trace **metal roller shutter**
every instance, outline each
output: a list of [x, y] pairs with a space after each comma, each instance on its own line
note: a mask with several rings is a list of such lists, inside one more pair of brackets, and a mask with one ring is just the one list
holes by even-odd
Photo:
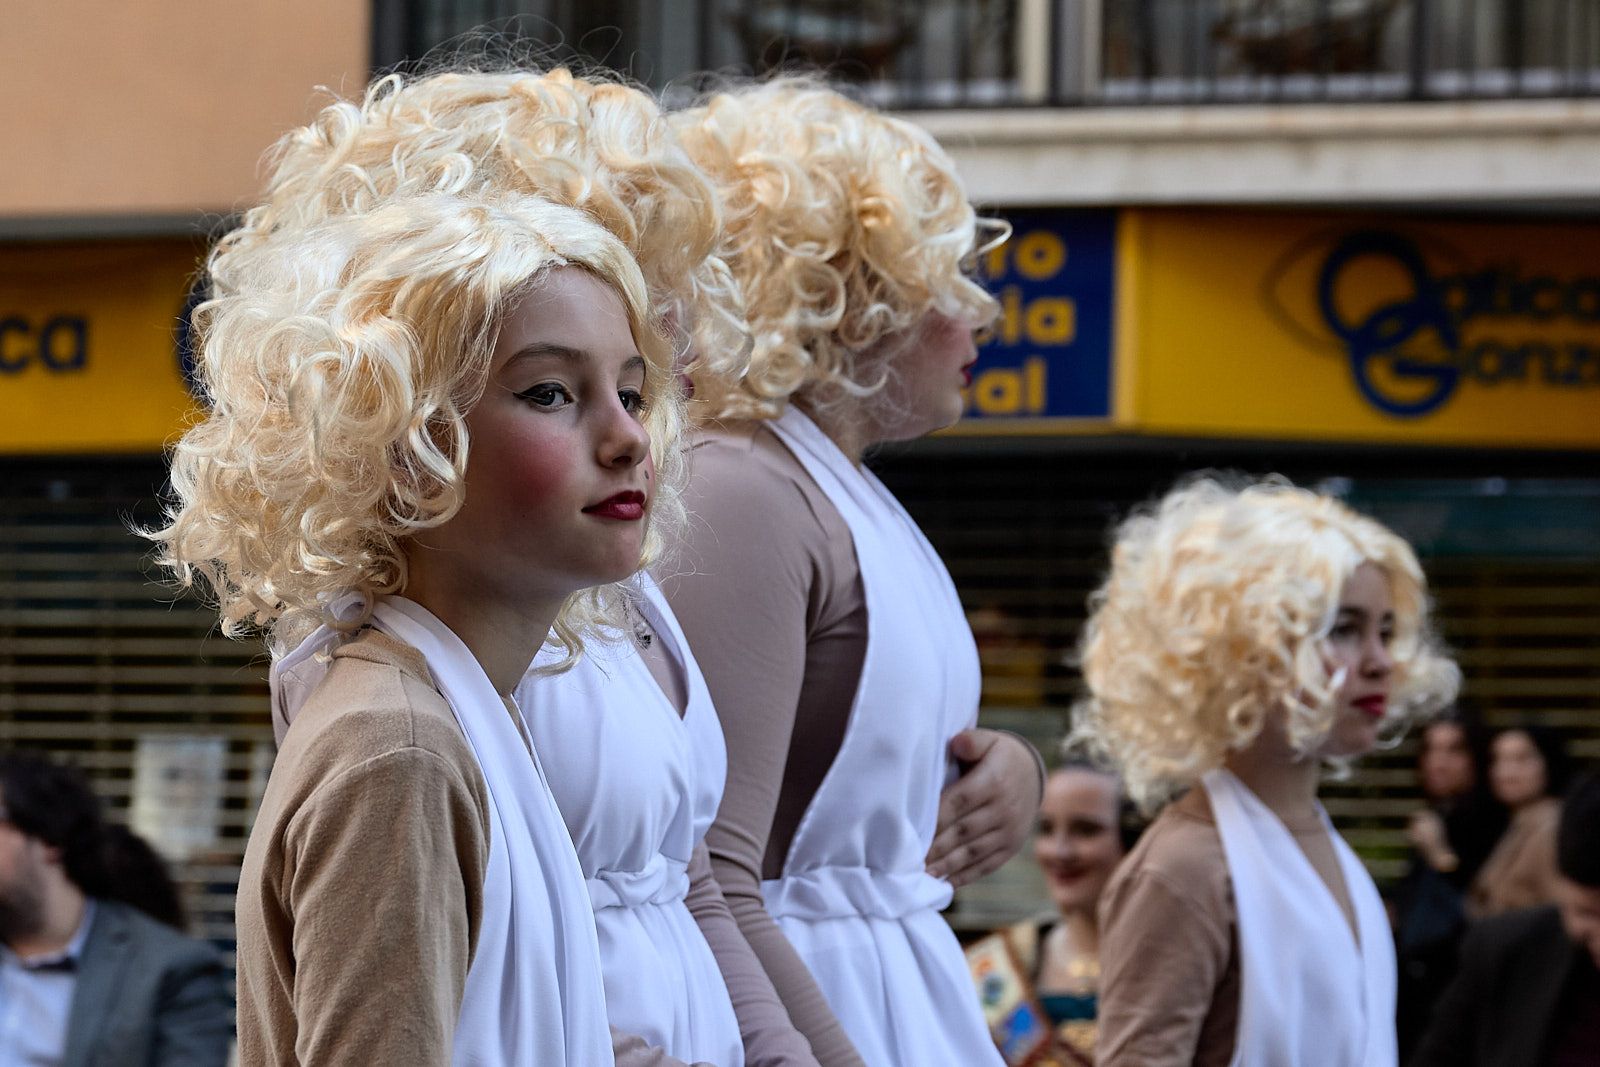
[[[1334, 475], [1350, 478], [1357, 499], [1413, 498], [1417, 491], [1400, 477], [1458, 489], [1482, 480], [1482, 472], [1555, 474], [1547, 490], [1557, 515], [1576, 516], [1565, 541], [1587, 540], [1588, 552], [1425, 554], [1445, 636], [1461, 657], [1469, 696], [1487, 711], [1489, 726], [1524, 718], [1562, 730], [1579, 760], [1600, 761], [1600, 526], [1587, 525], [1600, 499], [1589, 458], [1291, 451], [1275, 456], [1248, 449], [996, 445], [968, 440], [894, 451], [874, 462], [945, 556], [981, 637], [985, 670], [984, 722], [1027, 734], [1049, 757], [1078, 686], [1067, 659], [1083, 622], [1086, 597], [1103, 572], [1107, 534], [1117, 518], [1194, 466], [1281, 470], [1303, 483]], [[246, 835], [272, 756], [264, 651], [257, 641], [231, 642], [215, 634], [214, 614], [191, 598], [176, 598], [148, 565], [149, 549], [127, 527], [157, 520], [155, 496], [165, 474], [158, 458], [10, 461], [0, 469], [0, 744], [47, 747], [86, 768], [117, 818], [129, 819], [137, 793], [178, 813], [166, 826], [194, 932], [231, 949], [233, 896]], [[1403, 823], [1415, 801], [1413, 740], [1363, 761], [1354, 777], [1326, 790], [1328, 808], [1381, 880], [1398, 874], [1404, 858]], [[1024, 917], [1046, 900], [1027, 849], [1000, 873], [960, 893], [951, 922], [973, 930]], [[1411, 535], [1403, 510], [1390, 520]]]
[[232, 953], [233, 900], [248, 827], [270, 766], [271, 731], [267, 712], [264, 651], [258, 642], [232, 642], [215, 633], [214, 614], [192, 598], [178, 598], [149, 564], [150, 546], [128, 528], [158, 521], [155, 493], [164, 478], [163, 464], [153, 457], [128, 460], [6, 462], [0, 501], [0, 745], [44, 748], [65, 757], [87, 772], [115, 820], [129, 821], [136, 805], [151, 808], [133, 823], [161, 824], [153, 841], [168, 854], [189, 914], [191, 932]]

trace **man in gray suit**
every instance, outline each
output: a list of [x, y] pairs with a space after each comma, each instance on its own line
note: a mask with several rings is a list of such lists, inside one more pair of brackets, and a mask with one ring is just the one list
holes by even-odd
[[232, 1011], [220, 962], [209, 947], [157, 921], [123, 900], [146, 901], [150, 887], [116, 875], [118, 840], [108, 833], [97, 800], [79, 774], [38, 756], [17, 752], [0, 755], [0, 1066], [54, 1064], [69, 1067], [221, 1067], [227, 1061]]

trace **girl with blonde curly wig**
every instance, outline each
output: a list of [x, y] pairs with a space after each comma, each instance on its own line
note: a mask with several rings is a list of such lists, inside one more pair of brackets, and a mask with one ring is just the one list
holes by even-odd
[[[494, 189], [526, 193], [581, 209], [623, 242], [641, 267], [658, 319], [676, 327], [679, 360], [703, 404], [743, 374], [749, 351], [737, 288], [718, 250], [720, 221], [716, 198], [705, 176], [685, 155], [657, 102], [647, 94], [604, 75], [578, 77], [562, 67], [554, 70], [449, 70], [414, 79], [392, 74], [374, 83], [358, 101], [337, 101], [326, 106], [310, 124], [287, 133], [270, 153], [266, 197], [225, 240], [242, 245], [263, 239], [282, 226], [301, 225], [330, 215], [352, 213], [392, 196], [444, 189]], [[213, 283], [225, 290], [230, 279], [214, 272]]]
[[1123, 524], [1115, 539], [1110, 574], [1095, 596], [1082, 647], [1082, 668], [1091, 694], [1080, 708], [1076, 733], [1116, 762], [1134, 799], [1148, 810], [1172, 799], [1113, 877], [1102, 905], [1102, 970], [1097, 1063], [1116, 1065], [1214, 1064], [1370, 1067], [1396, 1063], [1394, 951], [1384, 910], [1368, 872], [1329, 822], [1315, 796], [1325, 762], [1341, 767], [1408, 722], [1443, 708], [1455, 695], [1460, 675], [1431, 634], [1426, 583], [1413, 550], [1391, 531], [1332, 498], [1272, 480], [1232, 487], [1205, 477], [1185, 483]]
[[689, 552], [663, 579], [721, 713], [729, 751], [728, 790], [708, 839], [724, 892], [793, 1017], [823, 1062], [895, 1065], [999, 1063], [957, 944], [940, 913], [957, 885], [996, 867], [1026, 840], [1038, 802], [1043, 769], [1026, 741], [974, 727], [980, 682], [976, 649], [953, 585], [939, 557], [888, 491], [860, 463], [869, 445], [917, 437], [956, 421], [975, 352], [973, 333], [993, 316], [996, 302], [966, 275], [984, 232], [946, 155], [924, 131], [854, 103], [809, 79], [785, 78], [715, 94], [673, 119], [685, 148], [719, 187], [726, 231], [724, 254], [743, 291], [754, 350], [747, 374], [705, 388], [691, 482]]
[[[620, 1062], [648, 1054], [633, 1039], [687, 1061], [807, 1065], [816, 1063], [743, 939], [715, 882], [702, 839], [721, 797], [726, 756], [716, 714], [659, 588], [641, 571], [623, 589], [628, 625], [610, 626], [595, 593], [585, 594], [584, 612], [558, 618], [552, 640], [516, 688], [515, 697], [572, 841], [595, 914], [609, 1020], [626, 1037], [615, 1050]], [[739, 379], [749, 352], [735, 284], [717, 253], [718, 209], [710, 184], [683, 152], [653, 98], [622, 84], [555, 71], [444, 72], [412, 80], [391, 76], [371, 88], [359, 103], [332, 103], [310, 125], [287, 135], [276, 149], [267, 202], [250, 213], [224, 247], [245, 251], [287, 229], [366, 210], [376, 201], [420, 191], [528, 193], [580, 208], [636, 255], [658, 320], [676, 333], [678, 369], [705, 396], [716, 396], [717, 383]], [[663, 485], [652, 530], [674, 515], [682, 453], [670, 448], [657, 457]], [[275, 685], [303, 670], [306, 652], [285, 655], [274, 669]], [[225, 257], [213, 275], [223, 292], [235, 283]], [[288, 731], [291, 712], [278, 701], [280, 739]]]
[[196, 312], [208, 416], [184, 435], [171, 460], [175, 501], [168, 526], [155, 534], [184, 585], [203, 581], [219, 601], [224, 632], [263, 628], [276, 646], [322, 623], [274, 673], [274, 699], [298, 714], [282, 746], [247, 847], [238, 900], [238, 1032], [241, 1063], [612, 1063], [596, 935], [582, 874], [510, 694], [553, 625], [574, 634], [615, 611], [616, 598], [584, 592], [628, 577], [648, 552], [647, 526], [673, 510], [651, 459], [671, 454], [680, 416], [669, 345], [657, 334], [643, 277], [622, 243], [579, 211], [526, 196], [434, 193], [369, 202], [361, 212], [305, 223], [286, 222], [254, 240], [224, 243], [210, 265], [227, 286]]

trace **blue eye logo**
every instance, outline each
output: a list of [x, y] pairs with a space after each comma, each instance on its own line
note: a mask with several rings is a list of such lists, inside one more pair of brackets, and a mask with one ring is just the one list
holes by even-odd
[[[1449, 400], [1460, 382], [1460, 369], [1455, 363], [1408, 354], [1406, 345], [1431, 330], [1445, 356], [1460, 348], [1458, 332], [1435, 279], [1431, 277], [1420, 251], [1409, 240], [1392, 233], [1364, 230], [1345, 237], [1327, 257], [1317, 281], [1317, 305], [1328, 328], [1345, 345], [1354, 381], [1365, 400], [1381, 411], [1401, 417], [1421, 416], [1437, 409]], [[1380, 304], [1363, 315], [1347, 316], [1338, 303], [1339, 284], [1346, 272], [1372, 260], [1387, 261], [1407, 280], [1408, 292], [1399, 299]], [[1385, 381], [1416, 385], [1401, 392], [1390, 391]]]
[[[1335, 348], [1348, 363], [1352, 382], [1363, 400], [1377, 411], [1399, 419], [1417, 419], [1443, 409], [1464, 387], [1534, 384], [1557, 388], [1600, 388], [1600, 276], [1563, 277], [1526, 271], [1516, 263], [1473, 264], [1444, 243], [1381, 228], [1318, 234], [1290, 250], [1271, 271], [1264, 288], [1268, 306], [1286, 330], [1314, 348]], [[1307, 323], [1288, 309], [1305, 305], [1292, 290], [1309, 283], [1317, 322]], [[1324, 248], [1319, 265], [1306, 269]]]

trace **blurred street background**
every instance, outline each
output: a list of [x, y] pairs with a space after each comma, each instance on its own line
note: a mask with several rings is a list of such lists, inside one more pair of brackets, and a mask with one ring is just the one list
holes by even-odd
[[[9, 5], [0, 35], [0, 452], [0, 746], [45, 746], [87, 769], [115, 815], [152, 840], [178, 872], [197, 934], [231, 948], [234, 885], [248, 827], [273, 759], [262, 646], [218, 637], [211, 612], [161, 586], [131, 525], [155, 521], [164, 474], [163, 449], [193, 415], [180, 321], [206, 243], [257, 195], [262, 150], [335, 94], [358, 94], [374, 74], [412, 60], [477, 52], [611, 66], [671, 98], [695, 91], [701, 70], [747, 75], [786, 65], [817, 67], [928, 129], [953, 153], [977, 203], [1014, 224], [1014, 238], [979, 264], [1005, 310], [985, 345], [962, 426], [874, 461], [950, 563], [983, 650], [985, 723], [1022, 731], [1050, 756], [1079, 689], [1071, 655], [1114, 520], [1193, 468], [1275, 472], [1337, 491], [1414, 541], [1437, 590], [1440, 625], [1466, 671], [1465, 699], [1490, 727], [1515, 721], [1552, 727], [1581, 762], [1600, 760], [1600, 4], [1584, 0], [572, 0], [478, 3], [423, 0], [126, 1], [115, 5], [61, 2]], [[1419, 803], [1410, 738], [1329, 790], [1329, 811], [1381, 883], [1403, 871], [1406, 817]], [[998, 874], [963, 891], [949, 918], [958, 929], [986, 929], [1049, 908], [1027, 852]]]

